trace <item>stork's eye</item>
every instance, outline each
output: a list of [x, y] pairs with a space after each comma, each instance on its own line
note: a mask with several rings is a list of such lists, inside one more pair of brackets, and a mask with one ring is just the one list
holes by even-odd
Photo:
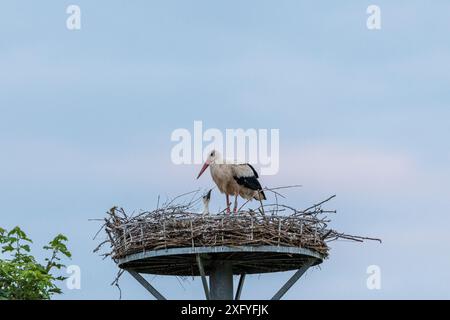
[[212, 152], [211, 151], [210, 156], [214, 156], [214, 152]]

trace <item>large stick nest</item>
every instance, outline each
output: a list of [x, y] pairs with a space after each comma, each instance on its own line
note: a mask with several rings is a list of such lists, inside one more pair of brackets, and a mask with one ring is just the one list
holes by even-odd
[[361, 242], [365, 240], [380, 240], [371, 238], [350, 235], [338, 232], [328, 227], [328, 214], [337, 212], [333, 210], [327, 210], [322, 207], [336, 196], [330, 197], [305, 209], [299, 210], [283, 204], [265, 204], [253, 209], [241, 209], [235, 214], [228, 214], [223, 211], [216, 214], [206, 214], [196, 213], [202, 197], [196, 192], [182, 195], [166, 202], [152, 211], [142, 211], [137, 214], [128, 215], [123, 208], [113, 207], [107, 212], [107, 216], [104, 220], [104, 228], [108, 237], [96, 250], [106, 243], [110, 244], [112, 250], [103, 256], [110, 256], [115, 260], [119, 259], [131, 254], [146, 251], [171, 248], [217, 246], [278, 246], [307, 248], [320, 254], [325, 258], [328, 256], [329, 250], [328, 242], [343, 239]]

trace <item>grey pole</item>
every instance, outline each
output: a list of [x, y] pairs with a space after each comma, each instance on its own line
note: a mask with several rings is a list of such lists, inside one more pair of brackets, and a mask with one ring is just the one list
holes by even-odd
[[137, 272], [133, 270], [127, 270], [134, 278], [158, 300], [166, 300], [166, 298], [157, 290], [141, 275]]
[[308, 269], [314, 262], [314, 261], [315, 260], [311, 259], [310, 260], [306, 262], [304, 266], [297, 270], [294, 274], [283, 286], [272, 298], [271, 300], [280, 300], [284, 295], [297, 281]]
[[202, 280], [202, 282], [205, 294], [206, 300], [210, 300], [210, 294], [206, 277], [202, 261], [201, 257], [198, 253], [196, 257], [199, 270]]
[[209, 290], [210, 288], [210, 300], [233, 300], [233, 280], [232, 263], [228, 261], [215, 261], [211, 264], [212, 268], [209, 279], [210, 283]]
[[246, 275], [245, 274], [241, 274], [239, 281], [237, 290], [235, 296], [235, 300], [240, 300], [240, 298]]

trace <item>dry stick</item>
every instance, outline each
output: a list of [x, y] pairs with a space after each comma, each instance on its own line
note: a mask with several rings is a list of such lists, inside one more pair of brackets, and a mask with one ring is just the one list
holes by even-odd
[[191, 232], [192, 244], [192, 248], [196, 247], [195, 246], [194, 241], [194, 234], [193, 230], [192, 219], [190, 221]]
[[336, 195], [333, 195], [326, 199], [306, 209], [302, 211], [302, 213], [306, 212], [314, 208], [316, 208], [325, 203], [336, 197]]
[[382, 243], [382, 240], [378, 238], [366, 237], [350, 235], [342, 233], [337, 233], [334, 231], [333, 231], [335, 234], [337, 236], [344, 239], [353, 240], [357, 241], [358, 240], [366, 240], [377, 241], [380, 243]]
[[267, 188], [267, 187], [263, 190], [267, 190], [270, 191], [284, 189], [293, 188], [302, 187], [302, 185], [292, 185], [288, 186], [283, 186], [271, 188]]
[[278, 247], [280, 246], [281, 234], [281, 219], [278, 219], [278, 223], [279, 221], [278, 226]]
[[276, 205], [276, 211], [277, 213], [279, 209], [278, 202], [278, 197], [276, 192], [273, 194], [275, 195]]
[[145, 252], [145, 246], [142, 240], [144, 239], [144, 235], [143, 226], [141, 223], [140, 227], [141, 233], [141, 241], [143, 252]]
[[223, 218], [221, 219], [221, 223], [222, 237], [222, 242], [224, 242], [224, 235], [223, 231], [224, 229], [223, 222]]
[[253, 220], [254, 218], [252, 215], [251, 217], [251, 240], [253, 240], [254, 236], [254, 224]]
[[260, 208], [259, 208], [261, 212], [262, 215], [265, 215], [264, 208], [264, 206], [262, 202], [261, 198], [259, 198], [260, 204]]
[[250, 199], [248, 199], [238, 210], [239, 213], [243, 207], [249, 202], [252, 200]]
[[178, 196], [177, 196], [170, 201], [167, 205], [167, 207], [171, 205], [175, 200], [180, 198], [184, 196], [186, 196], [193, 193], [196, 193], [200, 190], [198, 189], [196, 190], [182, 194]]
[[167, 221], [163, 220], [163, 230], [164, 244], [166, 250], [167, 248], [167, 244], [166, 229], [166, 222]]
[[286, 198], [284, 195], [271, 189], [264, 188], [266, 189], [262, 191], [268, 191], [274, 193], [274, 195], [277, 195], [283, 198]]
[[125, 270], [124, 269], [120, 269], [122, 270], [119, 270], [117, 274], [115, 279], [114, 280], [111, 284], [112, 285], [113, 285], [117, 287], [119, 291], [119, 300], [121, 300], [122, 294], [121, 289], [119, 285], [119, 280], [122, 275], [123, 274]]
[[[293, 185], [291, 186], [278, 187], [272, 188], [268, 188], [266, 187], [261, 190], [265, 191], [269, 191], [274, 193], [276, 197], [277, 194], [283, 198], [285, 198], [285, 196], [280, 193], [279, 193], [273, 190], [276, 190], [290, 188], [301, 187], [301, 185]], [[253, 199], [248, 199], [239, 209], [238, 211], [241, 211], [242, 208]]]
[[102, 231], [106, 224], [105, 223], [103, 224], [102, 225], [98, 231], [97, 231], [92, 240], [95, 240], [99, 233]]

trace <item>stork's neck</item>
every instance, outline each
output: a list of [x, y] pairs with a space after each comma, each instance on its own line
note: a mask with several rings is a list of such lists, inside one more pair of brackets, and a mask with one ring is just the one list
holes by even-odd
[[209, 201], [204, 201], [204, 206], [203, 213], [204, 215], [209, 214]]
[[228, 163], [228, 161], [220, 156], [217, 156], [210, 164], [211, 166], [215, 166]]
[[220, 170], [221, 167], [225, 165], [225, 163], [221, 161], [213, 161], [215, 162], [211, 162], [210, 167], [210, 171], [213, 172], [217, 170]]

